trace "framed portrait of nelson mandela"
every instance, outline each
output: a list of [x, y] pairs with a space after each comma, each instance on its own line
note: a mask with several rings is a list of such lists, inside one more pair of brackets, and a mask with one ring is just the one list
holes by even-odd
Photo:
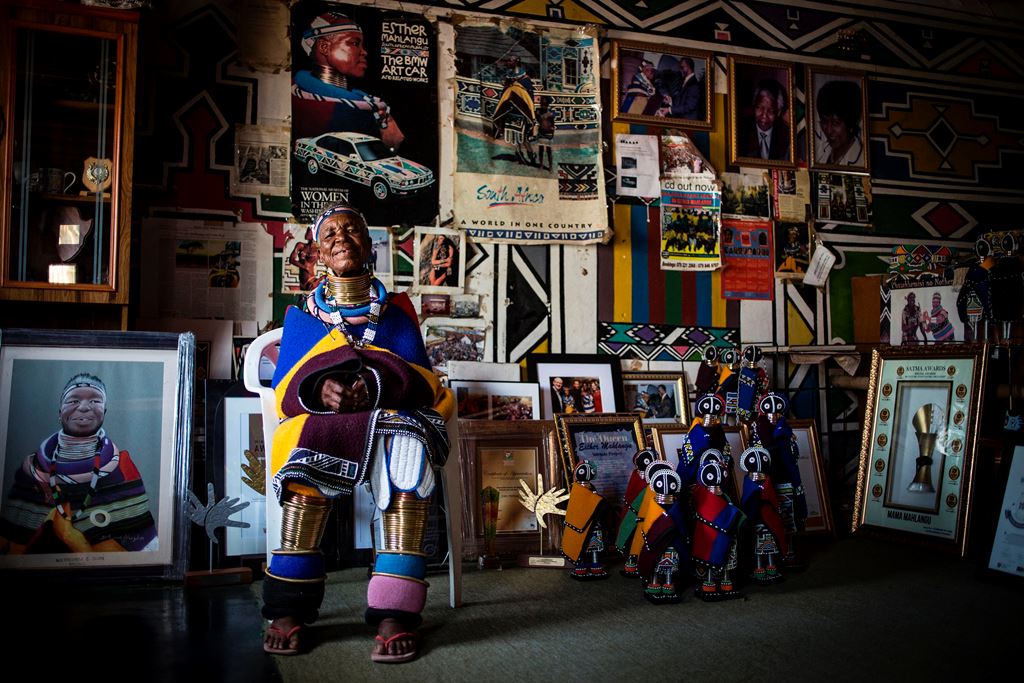
[[182, 578], [187, 558], [188, 517], [183, 506], [189, 465], [195, 339], [191, 333], [37, 331], [0, 329], [0, 507], [0, 569], [46, 570], [173, 579]]

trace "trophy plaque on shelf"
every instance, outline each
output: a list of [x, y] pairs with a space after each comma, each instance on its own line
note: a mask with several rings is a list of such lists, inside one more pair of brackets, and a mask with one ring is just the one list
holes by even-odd
[[85, 160], [82, 178], [82, 182], [90, 192], [97, 194], [102, 193], [104, 197], [109, 197], [109, 193], [105, 192], [110, 186], [112, 182], [112, 161], [109, 159], [102, 159], [94, 157], [90, 157]]
[[547, 514], [565, 515], [566, 511], [556, 506], [569, 498], [564, 488], [552, 487], [549, 491], [544, 492], [542, 475], [537, 474], [537, 489], [535, 493], [524, 480], [520, 479], [521, 489], [519, 493], [521, 503], [524, 507], [535, 515], [538, 523], [539, 549], [539, 554], [521, 554], [518, 559], [518, 564], [525, 567], [560, 568], [566, 567], [564, 557], [544, 554], [544, 542], [543, 538], [544, 530], [547, 526], [543, 516]]

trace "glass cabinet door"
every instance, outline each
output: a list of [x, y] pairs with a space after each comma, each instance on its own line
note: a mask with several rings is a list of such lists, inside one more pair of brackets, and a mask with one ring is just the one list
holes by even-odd
[[13, 28], [13, 56], [9, 114], [11, 197], [6, 225], [6, 255], [3, 273], [5, 286], [81, 288], [111, 290], [115, 287], [117, 240], [121, 113], [120, 88], [123, 66], [122, 35], [30, 25], [18, 25]]

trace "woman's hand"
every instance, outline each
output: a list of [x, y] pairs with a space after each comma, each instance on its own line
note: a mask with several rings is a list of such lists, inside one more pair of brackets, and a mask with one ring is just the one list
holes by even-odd
[[325, 379], [321, 388], [320, 396], [321, 402], [327, 409], [337, 413], [358, 412], [370, 409], [368, 389], [363, 379], [359, 377], [352, 385], [346, 385], [334, 378]]

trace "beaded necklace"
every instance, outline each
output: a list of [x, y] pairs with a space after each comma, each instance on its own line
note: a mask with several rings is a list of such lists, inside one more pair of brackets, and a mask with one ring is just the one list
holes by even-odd
[[[339, 329], [346, 337], [350, 343], [358, 348], [362, 348], [373, 342], [376, 334], [383, 305], [387, 297], [387, 291], [384, 285], [376, 278], [372, 278], [370, 282], [371, 291], [370, 302], [364, 305], [348, 306], [338, 303], [336, 297], [330, 292], [325, 279], [314, 291], [314, 302], [318, 309], [327, 314], [332, 325]], [[349, 329], [346, 318], [356, 318], [366, 316], [367, 324], [360, 339], [354, 339]]]
[[[95, 438], [95, 446], [93, 458], [93, 466], [89, 488], [80, 508], [70, 519], [75, 522], [83, 516], [91, 501], [97, 489], [101, 474], [101, 452], [105, 440], [98, 435]], [[56, 512], [63, 517], [68, 518], [63, 508], [64, 496], [58, 481], [57, 471], [58, 463], [58, 457], [64, 455], [62, 447], [59, 445], [50, 461], [49, 472], [49, 483]], [[111, 462], [116, 466], [120, 456], [115, 453]], [[73, 460], [82, 458], [70, 458]]]

